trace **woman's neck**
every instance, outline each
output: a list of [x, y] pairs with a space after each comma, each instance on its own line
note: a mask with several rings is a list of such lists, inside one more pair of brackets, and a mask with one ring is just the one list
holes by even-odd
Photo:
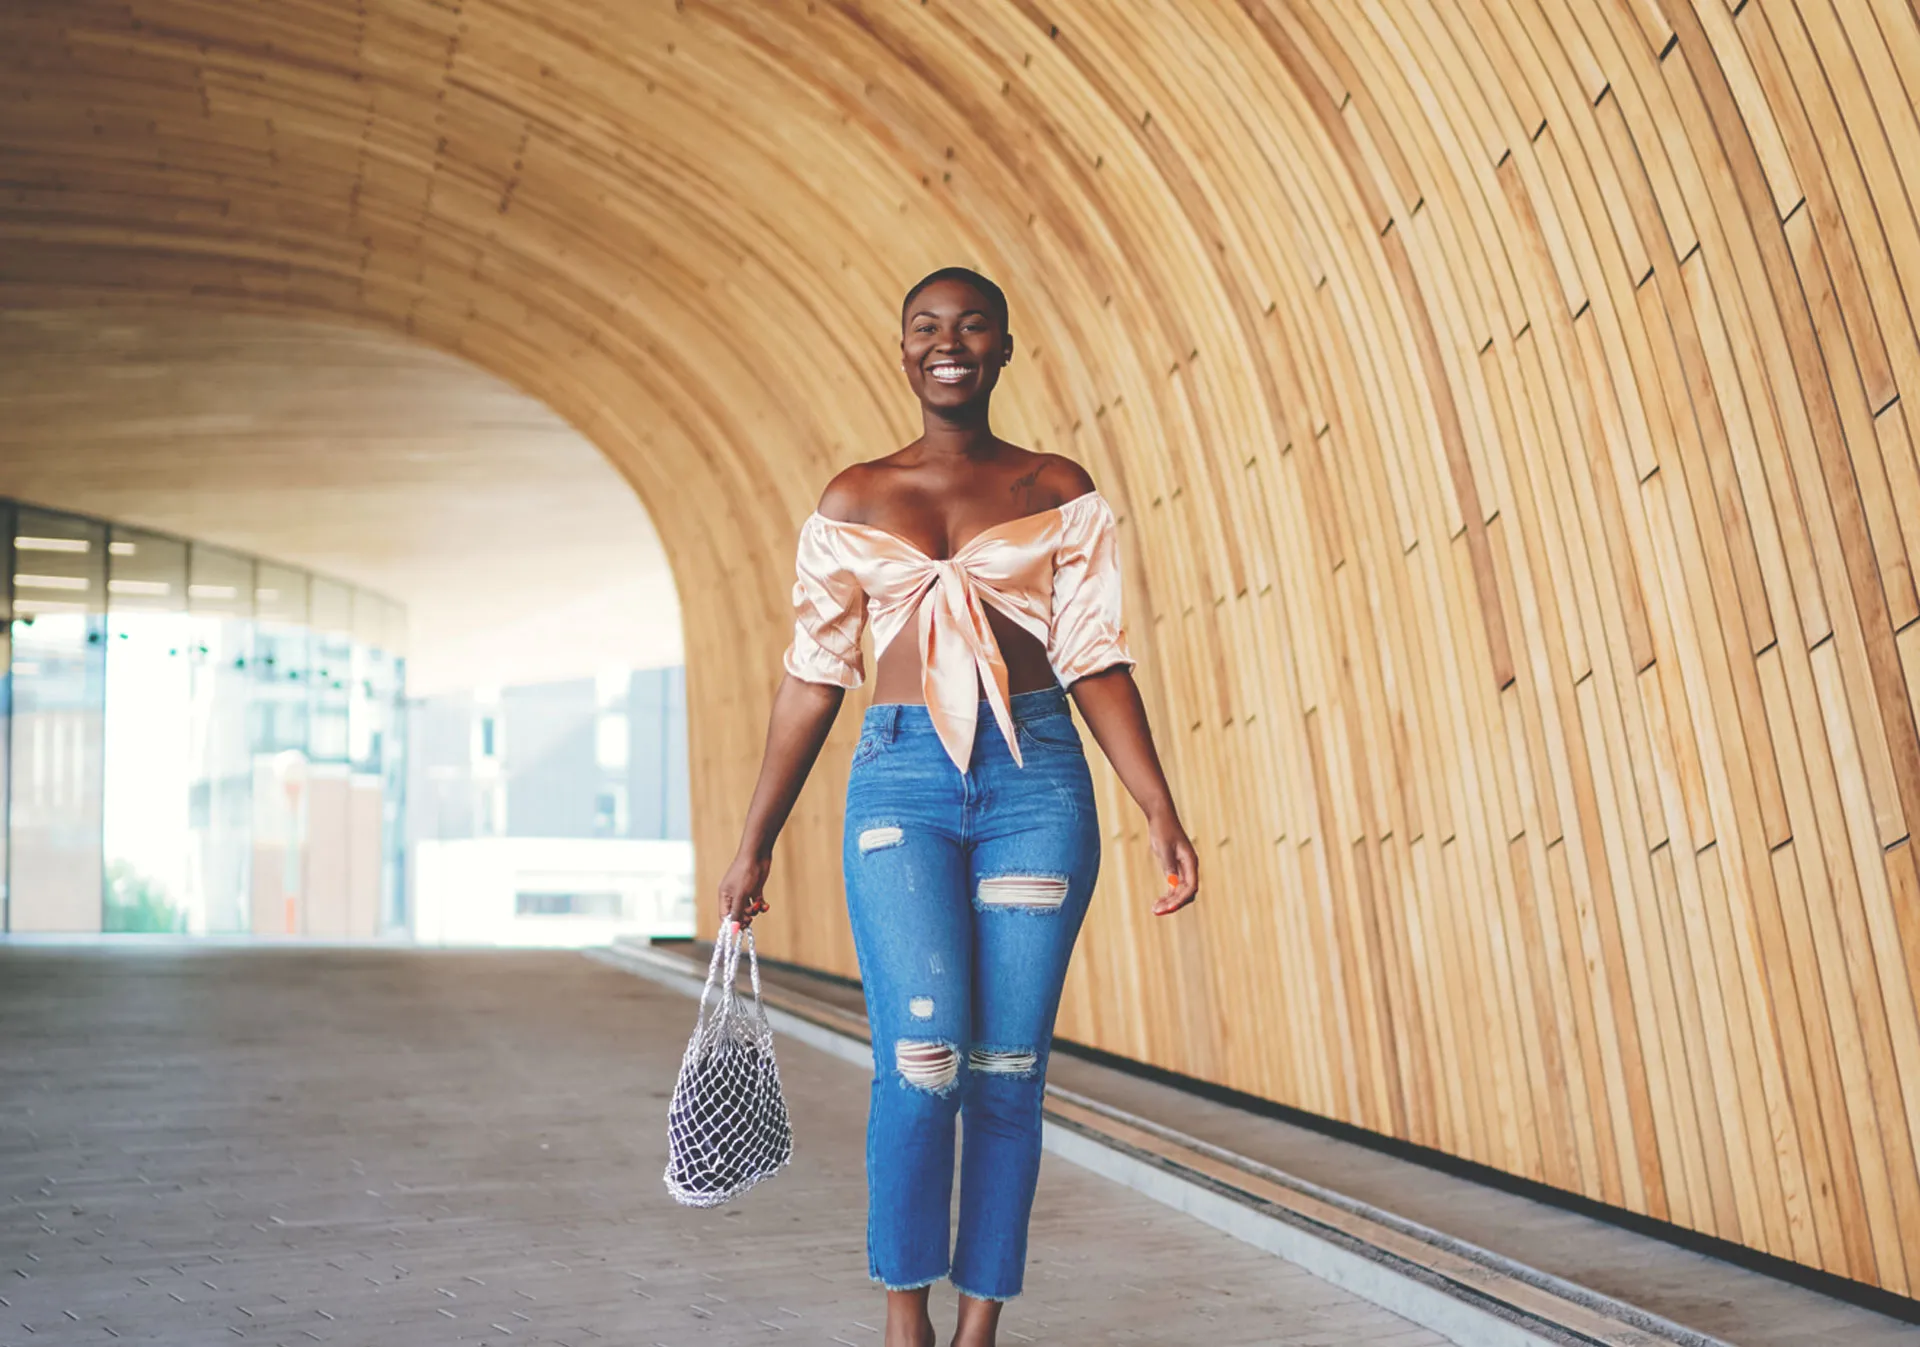
[[923, 432], [920, 442], [921, 449], [931, 457], [953, 460], [977, 460], [992, 456], [1000, 444], [991, 429], [987, 407], [957, 409], [952, 417], [928, 410], [923, 411]]

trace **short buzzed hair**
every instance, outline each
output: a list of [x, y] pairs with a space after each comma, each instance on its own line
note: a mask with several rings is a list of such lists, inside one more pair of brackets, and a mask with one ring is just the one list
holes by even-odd
[[961, 282], [975, 289], [988, 300], [989, 310], [1000, 322], [1004, 330], [1008, 325], [1009, 316], [1007, 300], [1001, 287], [980, 273], [966, 267], [951, 266], [938, 269], [926, 275], [909, 289], [902, 304], [901, 320], [904, 327], [909, 309], [915, 299], [929, 286], [945, 281]]

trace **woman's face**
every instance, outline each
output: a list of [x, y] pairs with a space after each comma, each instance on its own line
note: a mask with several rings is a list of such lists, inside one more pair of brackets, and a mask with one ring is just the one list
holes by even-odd
[[929, 410], [954, 411], [986, 401], [1012, 351], [1012, 339], [992, 309], [988, 298], [968, 283], [944, 279], [922, 289], [907, 306], [901, 346], [905, 373], [914, 393]]

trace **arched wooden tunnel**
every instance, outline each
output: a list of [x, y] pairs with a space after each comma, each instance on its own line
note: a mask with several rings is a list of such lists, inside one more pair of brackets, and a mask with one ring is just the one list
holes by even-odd
[[[107, 302], [268, 310], [387, 327], [468, 358], [550, 403], [619, 464], [657, 519], [685, 604], [702, 892], [731, 854], [785, 637], [794, 528], [835, 466], [894, 448], [915, 426], [892, 356], [903, 283], [941, 262], [975, 263], [1007, 284], [1022, 352], [1004, 396], [1003, 431], [1084, 460], [1121, 512], [1142, 685], [1207, 872], [1200, 909], [1172, 922], [1146, 914], [1158, 884], [1135, 812], [1103, 776], [1108, 862], [1062, 1016], [1063, 1034], [1909, 1295], [1920, 1290], [1920, 874], [1909, 829], [1920, 814], [1920, 467], [1915, 448], [1920, 349], [1908, 288], [1920, 288], [1920, 23], [1900, 0], [933, 0], [698, 0], [598, 6], [574, 0], [21, 0], [4, 8], [0, 303], [61, 308]], [[851, 707], [779, 854], [765, 951], [848, 973], [836, 834]]]

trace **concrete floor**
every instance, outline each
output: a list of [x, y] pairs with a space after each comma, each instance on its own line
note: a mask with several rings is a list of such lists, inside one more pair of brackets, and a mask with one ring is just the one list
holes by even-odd
[[[693, 1011], [687, 998], [571, 953], [126, 946], [0, 946], [0, 1347], [131, 1342], [203, 1347], [229, 1341], [411, 1347], [445, 1343], [682, 1344], [801, 1343], [877, 1347], [880, 1298], [864, 1276], [864, 1072], [797, 1044], [782, 1043], [782, 1066], [797, 1136], [797, 1162], [770, 1182], [716, 1213], [678, 1209], [663, 1193], [664, 1111]], [[1002, 1343], [1440, 1347], [1444, 1340], [1226, 1236], [1048, 1156], [1033, 1227], [1027, 1293], [1007, 1309]], [[951, 1322], [952, 1292], [936, 1290], [937, 1322]]]

